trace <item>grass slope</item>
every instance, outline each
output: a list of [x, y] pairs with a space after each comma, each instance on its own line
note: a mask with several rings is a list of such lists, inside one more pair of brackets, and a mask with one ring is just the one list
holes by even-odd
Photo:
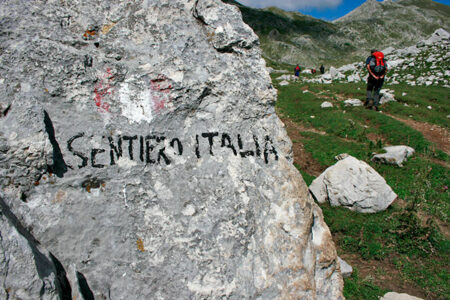
[[[355, 268], [353, 276], [345, 280], [344, 292], [347, 299], [377, 299], [389, 290], [404, 292], [431, 299], [447, 299], [450, 294], [449, 276], [450, 272], [450, 243], [447, 232], [450, 209], [449, 192], [450, 179], [448, 155], [438, 149], [419, 132], [388, 115], [358, 107], [344, 107], [343, 100], [351, 98], [365, 99], [365, 84], [333, 84], [329, 85], [305, 84], [300, 82], [281, 87], [276, 85], [279, 91], [277, 109], [280, 115], [300, 124], [299, 128], [311, 128], [316, 129], [300, 132], [302, 139], [292, 143], [302, 143], [305, 150], [321, 165], [330, 166], [335, 163], [334, 156], [345, 152], [367, 162], [384, 178], [400, 198], [384, 212], [373, 214], [359, 214], [344, 208], [321, 205], [325, 219], [333, 235], [339, 254]], [[405, 118], [413, 116], [419, 121], [440, 125], [448, 129], [448, 89], [437, 86], [423, 87], [395, 86], [396, 93], [408, 92], [406, 96], [398, 97], [410, 106], [406, 107], [401, 103], [389, 103], [382, 106], [382, 110], [394, 116]], [[370, 159], [373, 152], [380, 152], [381, 147], [388, 144], [395, 145], [404, 144], [415, 148], [417, 152], [402, 168], [372, 163]], [[300, 170], [308, 184], [315, 178], [306, 170]], [[334, 108], [320, 109], [320, 104], [325, 101], [333, 102]], [[367, 271], [367, 265], [375, 267], [381, 271]], [[431, 104], [437, 109], [429, 110], [425, 108]]]

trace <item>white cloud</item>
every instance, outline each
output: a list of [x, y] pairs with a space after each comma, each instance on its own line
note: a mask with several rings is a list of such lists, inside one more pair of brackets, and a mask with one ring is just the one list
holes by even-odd
[[343, 0], [236, 0], [244, 5], [256, 8], [262, 8], [272, 6], [278, 7], [282, 9], [292, 11], [296, 11], [302, 9], [309, 9], [313, 8], [320, 9], [334, 8], [340, 5]]

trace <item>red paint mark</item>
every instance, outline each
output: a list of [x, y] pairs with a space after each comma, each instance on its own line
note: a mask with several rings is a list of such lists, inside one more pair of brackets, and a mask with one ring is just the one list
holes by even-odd
[[156, 79], [150, 80], [151, 96], [152, 101], [154, 110], [157, 112], [165, 108], [166, 104], [172, 100], [171, 96], [168, 94], [171, 92], [172, 86], [168, 81], [168, 78], [163, 75], [158, 75]]
[[113, 94], [114, 91], [112, 86], [111, 85], [112, 79], [113, 81], [114, 75], [109, 67], [106, 70], [106, 74], [104, 74], [103, 78], [98, 78], [99, 82], [95, 85], [94, 90], [94, 101], [99, 111], [104, 112], [104, 111], [109, 112], [110, 105], [108, 103], [104, 102], [104, 97]]

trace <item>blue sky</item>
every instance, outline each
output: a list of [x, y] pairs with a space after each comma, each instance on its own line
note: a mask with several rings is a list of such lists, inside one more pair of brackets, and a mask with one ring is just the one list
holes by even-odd
[[[274, 6], [291, 11], [298, 11], [302, 13], [326, 20], [334, 20], [346, 14], [362, 4], [366, 0], [236, 0], [240, 3], [255, 8], [261, 8], [270, 6]], [[433, 0], [450, 6], [450, 0]]]

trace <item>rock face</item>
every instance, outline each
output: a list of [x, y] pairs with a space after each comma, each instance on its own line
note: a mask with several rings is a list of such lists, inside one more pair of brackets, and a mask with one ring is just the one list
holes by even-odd
[[[218, 0], [92, 1], [41, 1], [11, 0], [0, 3], [0, 106], [0, 173], [2, 193], [1, 244], [2, 257], [18, 257], [15, 263], [1, 261], [0, 279], [7, 294], [25, 298], [23, 289], [34, 299], [39, 285], [48, 297], [96, 299], [287, 299], [342, 299], [342, 279], [335, 249], [320, 209], [309, 196], [307, 187], [292, 163], [290, 141], [274, 109], [276, 94], [262, 60], [257, 37], [243, 22], [237, 9]], [[45, 274], [35, 264], [34, 244], [39, 245], [44, 257], [51, 257]], [[18, 265], [25, 274], [13, 278]], [[4, 219], [8, 211], [12, 217]]]
[[311, 192], [319, 203], [325, 203], [327, 200], [333, 206], [343, 206], [351, 210], [366, 213], [373, 213], [384, 210], [395, 200], [397, 196], [387, 184], [385, 180], [371, 167], [366, 163], [351, 156], [347, 156], [332, 166], [328, 168], [318, 177], [313, 181], [309, 187]]

